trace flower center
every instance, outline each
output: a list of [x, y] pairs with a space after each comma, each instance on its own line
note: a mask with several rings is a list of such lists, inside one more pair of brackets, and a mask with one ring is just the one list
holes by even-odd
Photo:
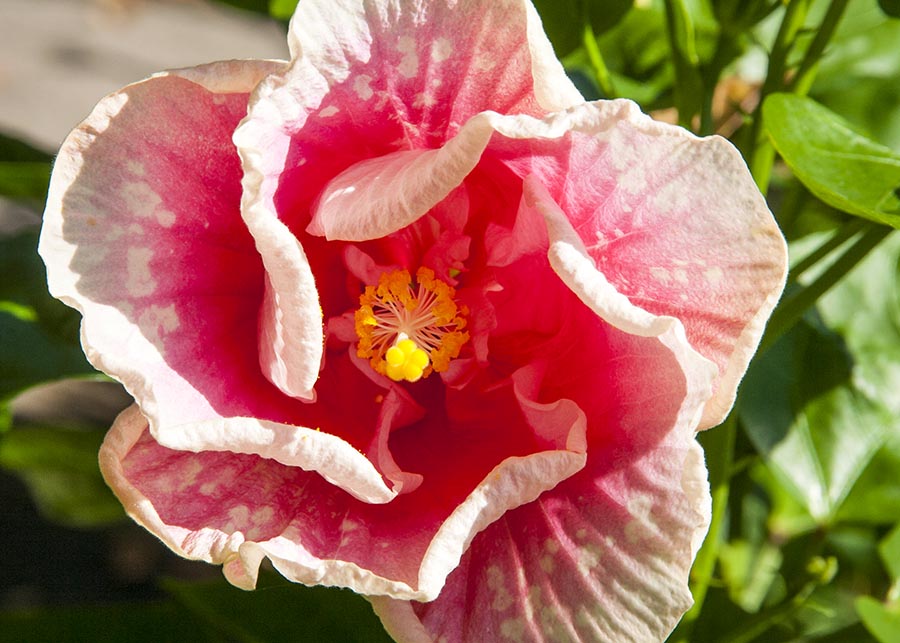
[[381, 274], [377, 286], [367, 286], [360, 298], [360, 306], [355, 315], [355, 327], [359, 340], [357, 353], [360, 357], [369, 358], [373, 369], [395, 381], [415, 382], [435, 371], [441, 372], [447, 369], [451, 360], [459, 355], [461, 347], [469, 338], [468, 332], [463, 331], [468, 310], [454, 301], [456, 289], [435, 277], [433, 270], [423, 267], [418, 269], [414, 281], [407, 270], [395, 270]]

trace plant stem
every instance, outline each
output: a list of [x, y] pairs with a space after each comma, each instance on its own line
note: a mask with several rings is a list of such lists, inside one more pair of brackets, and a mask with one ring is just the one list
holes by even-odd
[[719, 639], [716, 643], [750, 643], [756, 640], [760, 635], [804, 606], [812, 595], [815, 590], [821, 583], [817, 580], [812, 580], [805, 584], [792, 599], [761, 613], [754, 619], [745, 625]]
[[830, 266], [812, 283], [795, 294], [783, 300], [773, 313], [757, 352], [762, 353], [773, 345], [776, 340], [794, 325], [811, 306], [854, 267], [894, 229], [870, 223], [867, 228], [852, 246]]
[[820, 246], [806, 257], [795, 265], [791, 272], [791, 279], [795, 280], [802, 274], [858, 233], [866, 227], [866, 222], [859, 218], [852, 218], [834, 232], [834, 234]]
[[584, 27], [582, 38], [584, 46], [596, 80], [605, 98], [615, 98], [615, 91], [611, 76], [600, 51], [593, 28], [586, 14], [583, 18]]
[[696, 52], [694, 31], [690, 16], [684, 4], [684, 0], [664, 0], [666, 19], [666, 31], [675, 71], [674, 100], [678, 113], [679, 125], [689, 129], [695, 113], [701, 110], [699, 98], [703, 92], [697, 93], [703, 84], [697, 68], [699, 59]]
[[691, 588], [694, 604], [685, 615], [670, 639], [674, 643], [689, 643], [693, 629], [702, 610], [705, 598], [714, 572], [722, 537], [722, 531], [727, 510], [737, 429], [737, 413], [734, 409], [723, 424], [717, 429], [703, 433], [701, 438], [707, 458], [710, 480], [712, 500], [712, 514], [709, 530], [705, 540], [697, 555], [691, 573]]
[[820, 60], [840, 21], [848, 4], [849, 0], [832, 0], [827, 12], [820, 25], [812, 42], [809, 47], [799, 68], [789, 86], [790, 91], [802, 96], [807, 94], [815, 76], [819, 60]]
[[760, 93], [759, 102], [755, 110], [749, 137], [746, 142], [745, 156], [758, 187], [765, 194], [768, 188], [775, 152], [774, 148], [764, 135], [762, 127], [762, 104], [768, 95], [783, 88], [788, 55], [793, 45], [797, 33], [803, 25], [809, 5], [810, 0], [791, 0], [786, 8], [769, 60], [767, 75]]

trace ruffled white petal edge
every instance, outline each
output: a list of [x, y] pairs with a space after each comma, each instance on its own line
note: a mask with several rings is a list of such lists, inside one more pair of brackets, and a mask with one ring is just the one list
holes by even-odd
[[[287, 395], [309, 401], [315, 400], [314, 386], [319, 374], [324, 348], [324, 327], [315, 279], [302, 246], [290, 230], [273, 212], [274, 186], [265, 180], [265, 158], [271, 156], [286, 157], [288, 141], [284, 139], [273, 140], [263, 135], [248, 117], [238, 126], [233, 137], [243, 167], [241, 213], [263, 262], [267, 275], [263, 305], [260, 315], [259, 362], [268, 379]], [[267, 92], [261, 87], [251, 96], [247, 111], [265, 111]]]
[[[262, 558], [269, 558], [276, 569], [289, 580], [309, 585], [323, 585], [345, 587], [366, 595], [386, 595], [401, 599], [427, 601], [436, 598], [448, 575], [456, 566], [474, 536], [509, 510], [532, 500], [583, 468], [585, 461], [585, 452], [549, 451], [522, 457], [509, 458], [498, 464], [442, 524], [433, 538], [421, 562], [417, 589], [406, 583], [383, 578], [351, 562], [319, 559], [298, 545], [304, 538], [290, 526], [279, 536], [260, 542], [246, 540], [241, 532], [228, 533], [212, 528], [195, 531], [164, 523], [150, 501], [128, 481], [122, 463], [147, 427], [147, 422], [135, 404], [119, 415], [101, 447], [100, 462], [104, 477], [132, 518], [157, 536], [174, 551], [184, 557], [223, 565], [223, 572], [232, 584], [245, 589], [254, 588]], [[583, 413], [571, 402], [562, 401], [568, 405], [562, 410], [572, 421], [573, 443], [583, 444], [586, 424]], [[549, 412], [560, 412], [558, 405], [546, 405]]]
[[527, 16], [527, 36], [532, 59], [532, 74], [535, 82], [534, 91], [538, 103], [549, 112], [561, 111], [585, 102], [584, 98], [571, 81], [553, 50], [552, 46], [545, 33], [538, 13], [530, 0], [518, 0], [524, 5]]
[[[707, 533], [711, 517], [711, 501], [702, 447], [693, 439], [687, 451], [681, 485], [699, 519], [691, 544], [691, 556], [693, 560]], [[387, 596], [368, 596], [369, 600], [388, 634], [398, 643], [437, 643], [427, 630], [413, 609], [412, 602], [405, 600], [397, 600]], [[582, 614], [587, 617], [581, 625], [588, 634], [572, 641], [614, 641], [625, 643], [642, 643], [649, 640], [663, 640], [665, 633], [644, 634], [635, 636], [641, 629], [624, 629], [616, 626], [602, 627], [600, 621], [615, 620], [615, 614], [608, 614], [600, 610], [592, 613], [589, 609]], [[668, 625], [669, 632], [677, 625], [677, 620]], [[476, 605], [475, 609], [490, 609], [489, 606]], [[610, 631], [615, 632], [614, 639], [609, 637]], [[625, 632], [631, 632], [633, 636], [628, 636]], [[684, 592], [687, 591], [685, 578]]]
[[384, 504], [396, 497], [399, 491], [388, 487], [382, 476], [369, 459], [342, 438], [314, 428], [290, 425], [247, 417], [232, 417], [167, 427], [158, 441], [168, 448], [190, 452], [217, 451], [256, 455], [290, 466], [295, 466], [307, 471], [315, 471], [327, 481], [339, 487], [357, 499], [370, 504]]

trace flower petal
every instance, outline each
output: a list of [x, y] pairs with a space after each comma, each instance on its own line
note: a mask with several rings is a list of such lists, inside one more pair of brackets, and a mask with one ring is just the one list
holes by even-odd
[[[255, 349], [257, 338], [256, 321], [264, 278], [262, 266], [239, 216], [241, 168], [229, 135], [245, 112], [248, 93], [259, 79], [283, 66], [282, 62], [232, 61], [160, 74], [108, 96], [64, 142], [54, 167], [39, 250], [47, 265], [51, 292], [83, 313], [82, 339], [87, 355], [95, 366], [122, 381], [157, 426], [170, 420], [183, 421], [205, 416], [221, 397], [222, 378], [242, 378], [249, 340], [252, 354], [251, 372], [257, 372]], [[227, 355], [231, 366], [216, 362]]]
[[[262, 218], [264, 212], [285, 222], [302, 241], [313, 204], [325, 184], [356, 163], [376, 158], [332, 187], [331, 194], [345, 195], [354, 178], [397, 175], [403, 164], [397, 158], [378, 159], [392, 153], [406, 153], [406, 162], [415, 161], [419, 150], [440, 147], [477, 113], [487, 110], [538, 115], [577, 104], [583, 101], [555, 58], [531, 3], [524, 0], [471, 1], [463, 3], [439, 2], [423, 4], [308, 0], [300, 5], [291, 24], [290, 42], [294, 60], [289, 70], [260, 84], [247, 119], [235, 134], [252, 190], [253, 220]], [[380, 223], [366, 211], [344, 213], [344, 224], [316, 220], [311, 231], [333, 238], [377, 238], [414, 220], [447, 194], [465, 173], [458, 153], [435, 154], [455, 168], [450, 178], [428, 178], [424, 194], [392, 216], [389, 207], [375, 206], [376, 214], [392, 217], [391, 223]], [[399, 179], [421, 182], [430, 172], [399, 172]], [[356, 200], [337, 200], [326, 211], [354, 205]], [[486, 133], [482, 130], [472, 143], [478, 148]], [[502, 75], [496, 68], [503, 61]], [[379, 191], [365, 189], [370, 196]]]
[[624, 450], [590, 455], [588, 468], [528, 504], [509, 512], [475, 538], [458, 568], [450, 575], [440, 596], [431, 603], [402, 602], [385, 597], [369, 597], [389, 633], [400, 643], [510, 641], [529, 643], [619, 641], [641, 643], [652, 640], [664, 640], [692, 601], [686, 584], [690, 566], [709, 524], [710, 502], [702, 451], [693, 439], [673, 440], [638, 458]]
[[[428, 455], [428, 475], [420, 488], [381, 506], [360, 502], [316, 474], [254, 455], [207, 451], [196, 453], [169, 450], [152, 439], [140, 410], [133, 406], [119, 417], [104, 442], [100, 458], [104, 476], [132, 516], [182, 556], [223, 564], [227, 578], [241, 587], [253, 587], [261, 558], [269, 557], [280, 572], [294, 581], [350, 587], [358, 592], [427, 600], [434, 598], [473, 537], [509, 509], [531, 501], [541, 493], [578, 471], [584, 464], [584, 450], [548, 450], [512, 457], [481, 471], [459, 460], [444, 464], [441, 478], [432, 473], [447, 451]], [[550, 439], [584, 449], [584, 416], [570, 400], [548, 405], [529, 404], [530, 419], [558, 427]], [[465, 491], [445, 474], [459, 466], [462, 479], [481, 478]]]
[[[139, 403], [156, 439], [172, 448], [193, 451], [207, 449], [254, 453], [317, 472], [366, 502], [387, 502], [396, 495], [369, 460], [359, 452], [372, 444], [379, 408], [374, 399], [381, 389], [339, 358], [321, 385], [323, 399], [338, 409], [325, 415], [321, 408], [284, 397], [261, 373], [257, 348], [266, 272], [239, 214], [241, 168], [230, 134], [244, 114], [250, 89], [266, 74], [280, 68], [284, 63], [235, 61], [161, 74], [107, 97], [62, 146], [54, 171], [40, 244], [52, 293], [83, 312], [82, 341], [91, 363], [122, 382]], [[354, 375], [359, 381], [348, 392], [343, 388]]]
[[[535, 203], [555, 203], [559, 221], [570, 227], [575, 237], [565, 241], [570, 262], [579, 254], [602, 275], [603, 291], [615, 290], [626, 298], [607, 298], [608, 314], [625, 314], [633, 332], [656, 334], [661, 318], [679, 318], [693, 347], [720, 368], [713, 396], [705, 407], [701, 428], [719, 424], [733, 403], [737, 385], [759, 341], [767, 319], [783, 289], [788, 260], [784, 239], [738, 152], [726, 140], [716, 137], [699, 139], [680, 128], [653, 121], [628, 101], [597, 101], [546, 118], [539, 124], [524, 122], [519, 132], [500, 121], [494, 126], [510, 140], [494, 137], [484, 155], [497, 156], [523, 178], [533, 175], [546, 191], [545, 197], [531, 196]], [[601, 288], [601, 280], [583, 281], [583, 272], [579, 288]], [[563, 252], [558, 242], [554, 253]]]
[[492, 134], [489, 119], [477, 116], [466, 123], [458, 135], [436, 150], [406, 150], [363, 161], [352, 166], [332, 180], [325, 188], [307, 230], [311, 234], [323, 235], [330, 240], [362, 241], [384, 237], [412, 223], [435, 206], [460, 184], [476, 165]]
[[[475, 113], [488, 109], [505, 113], [534, 113], [559, 110], [584, 101], [566, 75], [542, 29], [537, 12], [528, 0], [469, 0], [465, 2], [442, 1], [415, 4], [381, 1], [364, 3], [352, 0], [303, 0], [292, 19], [288, 39], [292, 59], [306, 58], [332, 87], [349, 79], [369, 79], [365, 83], [355, 80], [357, 99], [367, 100], [375, 91], [385, 91], [421, 117], [404, 120], [425, 124], [463, 123]], [[379, 65], [374, 74], [372, 64]]]

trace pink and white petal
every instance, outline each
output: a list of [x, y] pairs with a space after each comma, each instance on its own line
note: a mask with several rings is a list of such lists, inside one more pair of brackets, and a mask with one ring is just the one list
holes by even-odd
[[490, 118], [483, 114], [471, 118], [455, 137], [438, 149], [418, 149], [401, 151], [357, 163], [333, 179], [324, 189], [307, 230], [310, 234], [323, 235], [330, 240], [362, 241], [381, 238], [408, 226], [437, 205], [460, 184], [476, 165], [492, 134]]
[[[388, 502], [394, 495], [373, 465], [358, 452], [372, 441], [378, 412], [375, 396], [382, 391], [351, 366], [334, 368], [322, 386], [326, 401], [342, 400], [338, 414], [288, 398], [265, 378], [258, 363], [259, 317], [268, 275], [240, 216], [241, 167], [230, 135], [244, 113], [254, 83], [284, 63], [251, 61], [218, 63], [186, 71], [169, 72], [130, 86], [105, 99], [63, 145], [53, 174], [40, 247], [52, 292], [83, 313], [82, 341], [91, 363], [121, 381], [138, 401], [156, 439], [172, 447], [194, 451], [205, 449], [259, 453], [293, 465], [321, 471], [323, 476], [369, 502]], [[359, 378], [348, 399], [341, 376]], [[357, 405], [354, 414], [341, 413], [349, 400]]]
[[[528, 502], [584, 466], [584, 452], [546, 451], [503, 460], [461, 499], [446, 496], [432, 476], [430, 491], [404, 494], [388, 505], [377, 506], [355, 499], [317, 474], [253, 455], [207, 451], [196, 453], [167, 449], [153, 439], [137, 407], [130, 408], [118, 418], [101, 449], [100, 461], [104, 476], [131, 515], [182, 556], [223, 564], [227, 578], [241, 587], [253, 587], [261, 558], [266, 557], [289, 579], [305, 583], [343, 586], [368, 595], [382, 594], [418, 600], [433, 600], [474, 535], [509, 509]], [[564, 406], [546, 409], [545, 419], [573, 422], [571, 432], [584, 434], [584, 419]]]
[[[223, 565], [227, 578], [240, 588], [251, 589], [255, 586], [261, 555], [255, 539], [276, 549], [283, 538], [301, 554], [310, 565], [320, 562], [300, 543], [309, 537], [324, 549], [340, 547], [334, 536], [340, 537], [343, 522], [335, 517], [347, 514], [347, 506], [355, 502], [351, 497], [316, 474], [251, 455], [217, 452], [192, 453], [167, 449], [158, 444], [150, 435], [146, 419], [135, 404], [119, 415], [101, 447], [99, 459], [104, 478], [131, 517], [183, 557]], [[360, 575], [352, 564], [338, 564], [326, 569], [337, 576], [328, 578], [336, 584], [352, 587]], [[302, 535], [293, 536], [290, 532], [301, 524], [306, 528]], [[321, 533], [316, 533], [316, 526], [322, 526]], [[396, 585], [387, 580], [386, 588]], [[325, 574], [320, 564], [317, 573]]]
[[696, 351], [686, 338], [684, 327], [678, 318], [666, 316], [658, 316], [636, 306], [610, 284], [584, 248], [582, 241], [563, 212], [549, 198], [542, 186], [529, 177], [525, 183], [526, 199], [534, 199], [533, 205], [544, 217], [547, 224], [550, 247], [548, 253], [550, 264], [566, 285], [593, 311], [602, 319], [618, 329], [630, 334], [656, 338], [671, 351], [683, 370], [690, 385], [696, 383], [694, 391], [697, 413], [686, 421], [693, 428], [697, 427], [707, 406], [718, 369], [713, 363]]
[[583, 98], [566, 75], [542, 29], [537, 12], [528, 0], [466, 0], [462, 2], [441, 1], [417, 4], [382, 1], [361, 2], [354, 0], [307, 0], [299, 5], [291, 23], [288, 40], [292, 58], [307, 58], [332, 87], [351, 79], [367, 79], [392, 98], [405, 106], [404, 121], [423, 127], [444, 127], [453, 123], [461, 124], [480, 111], [491, 110], [503, 113], [536, 113], [559, 110], [583, 102]]
[[[720, 368], [712, 400], [707, 404], [701, 424], [703, 428], [719, 423], [732, 405], [738, 383], [760, 339], [766, 321], [780, 295], [786, 275], [786, 248], [784, 239], [737, 150], [718, 136], [700, 140], [681, 128], [652, 121], [628, 101], [599, 101], [545, 118], [541, 127], [530, 126], [530, 141], [511, 130], [497, 129], [513, 140], [493, 139], [484, 155], [498, 155], [523, 178], [533, 174], [565, 216], [580, 239], [583, 253], [597, 268], [607, 283], [636, 307], [656, 316], [679, 318], [691, 345]], [[561, 125], [566, 131], [556, 141], [544, 132], [558, 131]]]
[[636, 459], [626, 453], [591, 454], [587, 468], [530, 503], [509, 512], [476, 537], [457, 569], [450, 575], [440, 596], [431, 603], [404, 602], [385, 597], [369, 597], [386, 628], [399, 643], [507, 641], [526, 643], [622, 641], [640, 643], [665, 638], [692, 602], [687, 582], [692, 560], [708, 526], [710, 502], [701, 449], [690, 438], [679, 445], [676, 440]]
[[[497, 255], [503, 265], [494, 265], [492, 276], [502, 287], [487, 297], [498, 320], [489, 344], [492, 364], [543, 364], [544, 374], [540, 380], [531, 377], [537, 387], [536, 399], [571, 398], [590, 418], [589, 435], [606, 443], [616, 443], [625, 438], [650, 449], [662, 438], [659, 433], [638, 429], [649, 423], [657, 427], [688, 426], [695, 429], [704, 404], [708, 401], [716, 371], [715, 366], [696, 352], [686, 340], [678, 319], [657, 317], [634, 306], [604, 280], [588, 256], [578, 250], [582, 243], [554, 202], [540, 198], [541, 186], [528, 178], [515, 222], [509, 227], [496, 226], [494, 237], [497, 247], [507, 248]], [[544, 227], [544, 243], [533, 243], [539, 236], [534, 230], [537, 224]]]
[[[255, 83], [284, 63], [256, 61], [233, 61], [161, 74], [106, 97], [63, 144], [54, 169], [39, 249], [47, 265], [51, 292], [83, 313], [82, 337], [85, 350], [94, 365], [123, 382], [157, 424], [188, 421], [213, 415], [223, 378], [252, 379], [256, 366], [257, 319], [265, 273], [239, 215], [241, 167], [229, 135], [246, 110], [246, 100]], [[230, 393], [238, 405], [243, 401], [239, 387]], [[252, 354], [252, 366], [247, 370], [246, 358]]]
[[[482, 111], [540, 114], [579, 103], [583, 100], [563, 72], [540, 28], [535, 9], [525, 0], [481, 2], [409, 4], [305, 1], [292, 19], [291, 43], [294, 59], [290, 69], [261, 83], [252, 100], [248, 118], [235, 134], [235, 142], [242, 151], [254, 206], [285, 222], [302, 242], [312, 207], [323, 186], [353, 164], [401, 151], [440, 147], [473, 116]], [[445, 194], [453, 186], [445, 180]]]
[[253, 175], [245, 175], [243, 199], [244, 220], [256, 243], [256, 248], [266, 269], [265, 290], [259, 316], [259, 330], [258, 350], [260, 367], [268, 379], [287, 395], [309, 401], [315, 400], [314, 388], [322, 364], [324, 340], [323, 316], [315, 278], [306, 255], [300, 243], [282, 222], [259, 212], [252, 204], [254, 198], [253, 187], [247, 184]]
[[417, 476], [402, 471], [387, 454], [378, 450], [378, 445], [391, 431], [415, 421], [421, 414], [421, 409], [407, 397], [385, 399], [383, 383], [368, 376], [357, 364], [358, 358], [344, 350], [332, 352], [327, 369], [319, 381], [317, 402], [312, 404], [300, 403], [281, 396], [266, 396], [262, 387], [256, 390], [259, 405], [243, 416], [216, 417], [202, 420], [163, 425], [152, 431], [155, 439], [168, 448], [194, 452], [209, 450], [262, 456], [277, 463], [318, 473], [326, 480], [363, 502], [380, 504], [392, 501], [402, 488], [416, 484]]

